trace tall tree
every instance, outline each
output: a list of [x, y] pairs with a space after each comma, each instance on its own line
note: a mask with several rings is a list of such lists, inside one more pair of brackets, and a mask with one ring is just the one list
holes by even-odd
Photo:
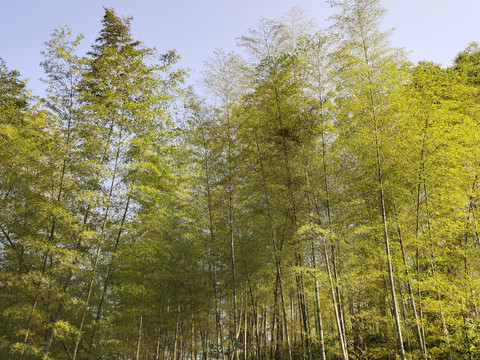
[[228, 54], [218, 49], [206, 64], [207, 69], [204, 73], [204, 82], [208, 90], [212, 93], [217, 104], [217, 112], [218, 118], [217, 122], [218, 138], [222, 148], [219, 154], [223, 161], [218, 175], [225, 191], [225, 210], [228, 215], [226, 227], [228, 240], [230, 247], [230, 258], [232, 297], [232, 303], [234, 347], [233, 351], [235, 359], [239, 359], [239, 333], [237, 297], [238, 280], [237, 271], [237, 248], [235, 238], [238, 239], [239, 229], [237, 223], [237, 216], [236, 208], [240, 207], [237, 203], [239, 183], [238, 179], [239, 175], [236, 170], [239, 166], [239, 145], [237, 132], [239, 127], [238, 120], [234, 115], [233, 110], [242, 95], [246, 93], [248, 86], [247, 77], [248, 71], [245, 63], [238, 55]]
[[345, 104], [350, 107], [346, 112], [345, 126], [357, 126], [357, 133], [362, 139], [365, 153], [354, 154], [371, 164], [373, 159], [374, 167], [364, 171], [368, 174], [376, 173], [376, 185], [370, 184], [378, 194], [376, 207], [380, 212], [385, 249], [391, 300], [393, 309], [399, 354], [401, 358], [405, 360], [405, 355], [399, 306], [398, 306], [391, 252], [388, 213], [386, 202], [385, 181], [385, 169], [382, 148], [385, 144], [383, 138], [392, 125], [392, 115], [389, 109], [389, 104], [397, 86], [405, 80], [403, 69], [405, 62], [405, 58], [401, 52], [390, 47], [388, 39], [389, 34], [379, 30], [380, 22], [385, 13], [378, 0], [354, 0], [350, 1], [330, 1], [330, 4], [339, 8], [340, 12], [332, 17], [334, 30], [341, 40], [339, 51], [339, 56], [344, 59], [344, 69], [341, 82], [348, 95]]

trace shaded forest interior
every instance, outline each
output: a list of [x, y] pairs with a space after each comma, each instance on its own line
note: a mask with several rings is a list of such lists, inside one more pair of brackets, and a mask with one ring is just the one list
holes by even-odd
[[106, 7], [100, 34], [88, 53], [80, 56], [78, 49], [82, 39], [65, 27], [54, 31], [43, 52], [44, 81], [48, 88], [44, 99], [31, 97], [19, 73], [0, 63], [0, 359], [92, 359], [179, 360], [480, 359], [480, 234], [477, 217], [480, 200], [480, 48], [474, 42], [458, 54], [451, 68], [428, 62], [410, 63], [404, 50], [390, 47], [389, 34], [380, 28], [385, 11], [378, 0], [329, 0], [336, 11], [327, 30], [318, 30], [298, 7], [278, 19], [261, 19], [238, 40], [240, 54], [218, 50], [207, 60], [199, 88], [183, 85], [187, 72], [179, 68], [176, 51], [159, 54], [131, 35], [131, 20]]

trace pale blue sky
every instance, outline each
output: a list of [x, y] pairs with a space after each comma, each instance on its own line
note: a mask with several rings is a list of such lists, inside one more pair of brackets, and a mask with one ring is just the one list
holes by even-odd
[[[0, 0], [0, 57], [5, 60], [9, 68], [19, 70], [24, 78], [30, 78], [29, 85], [36, 94], [42, 94], [43, 85], [37, 80], [43, 75], [39, 64], [42, 59], [40, 54], [53, 29], [67, 25], [77, 34], [81, 33], [85, 36], [83, 49], [88, 50], [100, 30], [104, 6], [115, 8], [118, 14], [130, 15], [134, 18], [132, 26], [134, 37], [142, 41], [148, 46], [155, 47], [161, 52], [175, 48], [182, 58], [181, 66], [194, 69], [197, 74], [202, 68], [202, 62], [217, 48], [235, 50], [236, 38], [246, 33], [247, 28], [254, 27], [260, 17], [277, 18], [296, 5], [305, 9], [311, 17], [315, 18], [322, 29], [327, 26], [326, 18], [333, 13], [331, 7], [323, 0], [124, 0]], [[425, 58], [449, 67], [453, 58], [472, 41], [480, 41], [480, 0], [383, 0], [383, 5], [389, 10], [384, 22], [384, 28], [396, 27], [392, 41], [393, 46], [404, 47], [411, 52], [410, 58], [414, 63]]]

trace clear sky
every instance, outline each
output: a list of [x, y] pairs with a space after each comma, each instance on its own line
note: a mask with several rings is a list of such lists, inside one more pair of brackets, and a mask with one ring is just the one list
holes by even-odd
[[[29, 78], [29, 87], [34, 89], [34, 94], [42, 94], [43, 85], [37, 80], [43, 75], [39, 64], [42, 60], [41, 52], [53, 29], [67, 24], [75, 34], [85, 35], [83, 50], [87, 51], [99, 32], [104, 11], [102, 6], [115, 8], [118, 14], [133, 16], [132, 30], [135, 38], [144, 42], [146, 46], [157, 48], [160, 53], [175, 48], [182, 58], [181, 66], [193, 69], [197, 74], [202, 68], [202, 62], [210, 56], [215, 48], [235, 50], [236, 38], [245, 34], [248, 28], [254, 27], [260, 17], [277, 18], [296, 5], [305, 9], [311, 17], [315, 18], [321, 29], [327, 27], [326, 19], [333, 13], [326, 0], [113, 0], [0, 0], [0, 57], [5, 60], [9, 68], [19, 70], [24, 78]], [[430, 60], [449, 67], [454, 57], [472, 41], [480, 42], [480, 0], [383, 0], [383, 5], [389, 10], [382, 26], [386, 29], [396, 27], [391, 44], [409, 49], [411, 61]]]

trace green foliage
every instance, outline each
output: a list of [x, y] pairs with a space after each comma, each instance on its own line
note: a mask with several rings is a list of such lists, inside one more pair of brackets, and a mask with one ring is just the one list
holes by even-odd
[[412, 66], [402, 51], [389, 46], [389, 33], [379, 30], [385, 11], [378, 0], [329, 1], [337, 12], [328, 31], [318, 31], [297, 7], [280, 19], [263, 19], [238, 42], [251, 58], [217, 49], [206, 63], [202, 84], [209, 99], [201, 99], [194, 90], [181, 87], [186, 73], [178, 68], [175, 50], [160, 55], [133, 38], [130, 19], [106, 7], [99, 36], [85, 57], [77, 53], [82, 37], [73, 35], [67, 27], [54, 31], [43, 52], [47, 97], [35, 104], [19, 74], [0, 64], [0, 359], [228, 359], [391, 359], [397, 357], [401, 333], [406, 359], [474, 359], [480, 356], [479, 315], [480, 236], [478, 228], [479, 188], [479, 51], [476, 42], [458, 54], [452, 69], [425, 62]]

